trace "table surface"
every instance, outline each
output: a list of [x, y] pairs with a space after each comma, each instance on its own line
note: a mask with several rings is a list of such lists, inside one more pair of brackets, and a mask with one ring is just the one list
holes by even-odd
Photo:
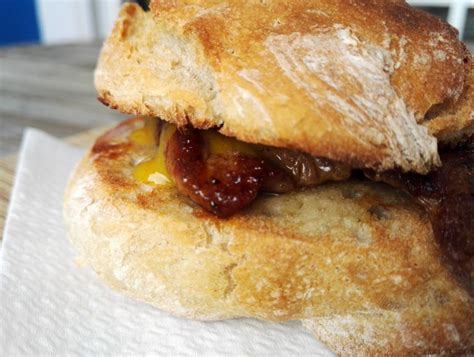
[[24, 127], [34, 127], [60, 138], [72, 135], [93, 128], [113, 123], [125, 117], [119, 113], [106, 107], [97, 100], [93, 80], [93, 74], [100, 48], [100, 43], [48, 46], [21, 46], [0, 48], [0, 157], [18, 151]]
[[50, 46], [24, 46], [0, 48], [0, 233], [0, 241], [3, 236], [3, 228], [13, 181], [17, 157], [16, 153], [20, 146], [23, 130], [27, 127], [35, 127], [59, 138], [65, 138], [65, 141], [84, 147], [90, 145], [99, 132], [104, 129], [93, 129], [110, 125], [125, 117], [118, 112], [108, 109], [97, 101], [93, 80], [93, 73], [100, 48], [100, 43]]

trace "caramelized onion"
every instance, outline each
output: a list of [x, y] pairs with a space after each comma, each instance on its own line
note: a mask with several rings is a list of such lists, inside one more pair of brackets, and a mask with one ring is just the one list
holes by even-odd
[[346, 165], [334, 162], [330, 160], [311, 156], [311, 155], [296, 151], [282, 148], [266, 147], [261, 148], [261, 155], [276, 167], [281, 169], [292, 176], [298, 186], [312, 186], [319, 185], [328, 181], [339, 181], [348, 179], [351, 174], [351, 168]]

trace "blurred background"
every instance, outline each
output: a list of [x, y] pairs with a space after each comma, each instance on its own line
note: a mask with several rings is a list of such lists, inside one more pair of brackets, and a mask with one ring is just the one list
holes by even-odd
[[[123, 0], [0, 0], [0, 156], [17, 151], [20, 142], [23, 129], [28, 126], [37, 127], [59, 137], [68, 136], [92, 128], [109, 124], [124, 117], [97, 102], [93, 82], [93, 72], [101, 43], [110, 30]], [[409, 2], [446, 20], [459, 30], [461, 38], [468, 43], [472, 51], [474, 47], [474, 0], [413, 0]], [[146, 6], [147, 0], [137, 0], [142, 6]]]

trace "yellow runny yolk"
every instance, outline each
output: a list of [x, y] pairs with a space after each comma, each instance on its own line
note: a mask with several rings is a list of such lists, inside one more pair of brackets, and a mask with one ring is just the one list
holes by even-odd
[[[146, 184], [165, 185], [173, 186], [174, 182], [166, 167], [165, 151], [169, 140], [177, 129], [175, 125], [165, 123], [162, 128], [159, 140], [159, 144], [152, 159], [140, 163], [134, 168], [133, 177], [137, 180]], [[256, 156], [256, 153], [252, 145], [227, 137], [212, 130], [201, 131], [201, 132], [211, 154], [223, 155], [238, 152], [250, 156]], [[143, 128], [137, 129], [130, 134], [130, 139], [137, 144], [147, 146], [151, 146], [155, 145], [155, 137], [158, 125], [158, 120], [154, 118], [146, 118]]]
[[[139, 181], [147, 184], [168, 185], [173, 185], [173, 181], [166, 167], [165, 158], [165, 150], [168, 142], [172, 135], [176, 130], [175, 125], [165, 124], [160, 132], [159, 144], [152, 159], [140, 163], [134, 168], [133, 175], [134, 178]], [[138, 129], [131, 133], [130, 139], [136, 143], [142, 145], [155, 145], [155, 137], [157, 129], [157, 119], [153, 118], [145, 119], [145, 124], [143, 128]]]

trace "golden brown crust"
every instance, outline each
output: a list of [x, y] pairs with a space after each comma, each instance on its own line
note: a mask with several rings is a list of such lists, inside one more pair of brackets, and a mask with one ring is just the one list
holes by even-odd
[[439, 163], [436, 140], [419, 124], [432, 106], [451, 100], [455, 101], [463, 91], [466, 71], [471, 57], [450, 26], [399, 1], [372, 0], [344, 1], [324, 0], [316, 3], [309, 1], [183, 1], [151, 1], [151, 13], [145, 13], [134, 4], [125, 5], [113, 31], [102, 50], [96, 74], [96, 85], [101, 101], [124, 112], [154, 115], [181, 125], [189, 123], [198, 128], [216, 126], [222, 133], [245, 141], [292, 148], [362, 167], [388, 169], [397, 166], [405, 170], [424, 172]]
[[474, 134], [474, 63], [472, 63], [470, 72], [466, 79], [465, 89], [459, 100], [454, 102], [449, 102], [445, 105], [440, 106], [433, 114], [433, 118], [429, 120], [425, 124], [431, 134], [436, 136], [443, 144], [456, 144], [461, 141], [469, 140]]
[[338, 184], [324, 185], [316, 189], [275, 197], [260, 197], [251, 208], [227, 220], [217, 219], [193, 204], [173, 188], [144, 186], [131, 179], [133, 164], [150, 155], [155, 148], [136, 144], [128, 140], [129, 131], [143, 124], [139, 118], [124, 123], [100, 138], [78, 167], [67, 188], [65, 199], [65, 216], [70, 236], [83, 262], [92, 267], [109, 286], [179, 316], [209, 320], [243, 316], [275, 321], [300, 319], [320, 339], [337, 352], [420, 353], [451, 351], [468, 351], [474, 348], [474, 323], [473, 298], [459, 286], [444, 265], [428, 220], [423, 211], [401, 193], [381, 184], [354, 181]]
[[[392, 52], [395, 68], [391, 80], [398, 93], [402, 96], [409, 107], [414, 109], [420, 121], [433, 105], [444, 102], [447, 98], [457, 98], [461, 94], [466, 70], [469, 66], [470, 56], [467, 49], [457, 38], [458, 32], [442, 20], [412, 7], [402, 0], [389, 1], [385, 0], [359, 0], [355, 1], [329, 0], [315, 2], [308, 0], [289, 1], [285, 0], [256, 1], [184, 0], [171, 2], [167, 0], [152, 0], [151, 10], [159, 21], [164, 17], [172, 17], [171, 21], [185, 25], [185, 31], [197, 34], [215, 66], [221, 66], [223, 61], [232, 61], [235, 54], [228, 55], [229, 49], [248, 56], [248, 51], [253, 43], [266, 40], [269, 34], [279, 34], [310, 33], [316, 29], [328, 29], [336, 25], [351, 29], [363, 40], [383, 47]], [[244, 63], [245, 59], [238, 55], [239, 62]]]

